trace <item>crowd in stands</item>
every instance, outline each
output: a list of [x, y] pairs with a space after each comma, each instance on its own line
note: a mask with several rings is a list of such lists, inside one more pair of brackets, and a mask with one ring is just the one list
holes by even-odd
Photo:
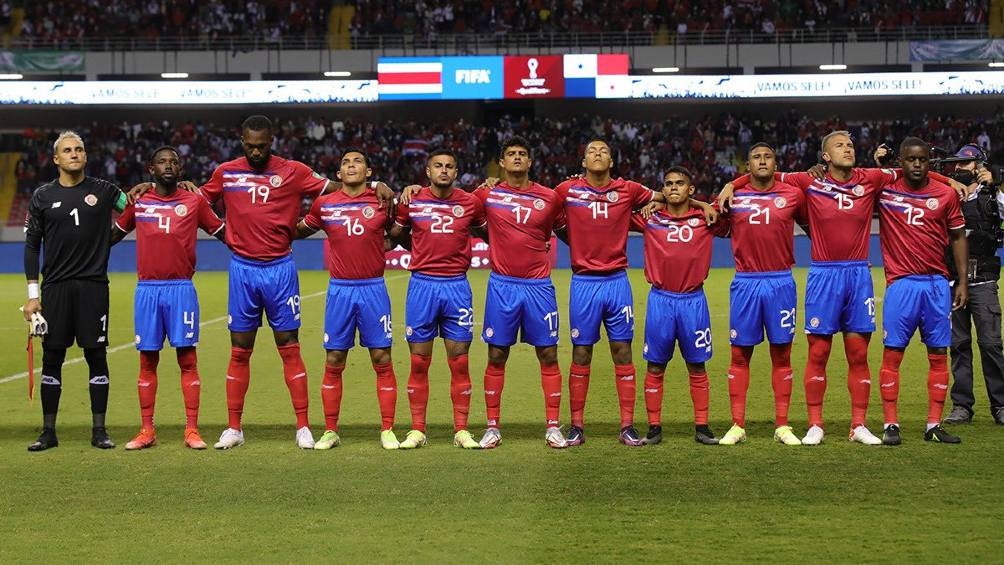
[[[396, 122], [368, 123], [307, 118], [294, 122], [280, 120], [273, 152], [302, 161], [330, 178], [335, 178], [341, 152], [352, 146], [366, 151], [375, 176], [397, 189], [412, 183], [424, 183], [425, 154], [434, 147], [449, 147], [459, 156], [460, 185], [470, 189], [498, 169], [491, 167], [503, 139], [516, 133], [529, 139], [534, 160], [532, 178], [552, 187], [569, 176], [580, 173], [583, 148], [594, 137], [606, 138], [615, 152], [615, 174], [659, 188], [663, 171], [671, 165], [682, 165], [693, 171], [698, 194], [705, 199], [742, 171], [748, 146], [763, 139], [776, 146], [780, 171], [804, 170], [817, 162], [821, 136], [835, 129], [849, 129], [854, 137], [860, 166], [873, 166], [870, 155], [882, 141], [894, 146], [907, 135], [916, 135], [950, 151], [967, 142], [977, 142], [992, 150], [996, 162], [1003, 163], [999, 140], [1004, 139], [1004, 109], [994, 115], [975, 120], [944, 116], [924, 116], [907, 120], [853, 122], [837, 117], [817, 121], [793, 112], [770, 118], [729, 113], [695, 119], [671, 118], [663, 121], [625, 122], [590, 116], [567, 120], [504, 118], [493, 124]], [[144, 161], [152, 150], [166, 143], [176, 146], [182, 155], [186, 177], [197, 183], [205, 182], [219, 163], [241, 155], [236, 127], [202, 123], [172, 124], [163, 122], [101, 125], [79, 128], [89, 151], [88, 173], [129, 187], [145, 179]], [[25, 155], [18, 165], [19, 190], [24, 194], [57, 176], [50, 155], [57, 130], [29, 130], [5, 136], [4, 145], [22, 150]]]

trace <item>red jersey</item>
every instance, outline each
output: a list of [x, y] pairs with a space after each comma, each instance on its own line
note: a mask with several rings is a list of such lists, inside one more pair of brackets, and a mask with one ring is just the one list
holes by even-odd
[[147, 192], [133, 205], [127, 206], [115, 223], [116, 227], [126, 233], [137, 230], [137, 268], [139, 280], [162, 280], [191, 279], [196, 269], [196, 252], [197, 230], [201, 228], [213, 236], [224, 226], [224, 222], [214, 213], [209, 203], [200, 195], [180, 189], [170, 196], [162, 196], [152, 190]]
[[618, 178], [600, 188], [593, 187], [582, 177], [561, 182], [555, 189], [564, 200], [567, 219], [571, 261], [573, 272], [581, 274], [596, 274], [625, 269], [628, 265], [626, 250], [627, 240], [633, 210], [650, 202], [655, 193], [638, 183]]
[[430, 187], [424, 187], [413, 198], [408, 206], [398, 206], [395, 222], [402, 226], [411, 226], [412, 236], [412, 255], [409, 270], [429, 275], [446, 277], [464, 274], [469, 269], [471, 261], [471, 228], [485, 226], [486, 222], [483, 203], [476, 197], [460, 189], [454, 189], [448, 198], [442, 199], [436, 197]]
[[200, 190], [212, 204], [223, 198], [229, 225], [226, 231], [226, 243], [236, 254], [252, 260], [269, 261], [289, 254], [291, 242], [295, 238], [297, 222], [304, 197], [317, 197], [329, 181], [302, 163], [272, 155], [263, 170], [254, 170], [244, 156], [218, 166], [211, 178]]
[[957, 193], [949, 186], [929, 177], [927, 185], [918, 190], [911, 189], [902, 179], [882, 190], [879, 199], [880, 239], [887, 284], [903, 276], [940, 274], [948, 279], [949, 275], [945, 261], [945, 250], [949, 243], [949, 230], [964, 229], [965, 223]]
[[490, 261], [494, 272], [507, 276], [523, 278], [547, 278], [551, 272], [547, 245], [554, 229], [565, 227], [565, 215], [562, 197], [554, 190], [533, 182], [523, 188], [514, 188], [503, 182], [490, 189], [484, 188], [479, 189], [473, 193], [484, 203], [490, 243]]
[[379, 209], [379, 201], [374, 190], [367, 187], [360, 195], [353, 197], [341, 190], [323, 195], [315, 199], [308, 214], [302, 219], [309, 228], [318, 230], [323, 229], [327, 235], [328, 267], [331, 278], [340, 279], [366, 279], [383, 277], [385, 267], [385, 254], [384, 245], [386, 229], [390, 223], [389, 211]]
[[727, 228], [718, 224], [709, 226], [701, 209], [692, 207], [689, 211], [680, 217], [673, 216], [664, 210], [656, 213], [646, 221], [639, 213], [632, 216], [632, 229], [644, 232], [645, 277], [655, 288], [677, 293], [688, 293], [701, 288], [709, 272], [712, 255], [712, 242], [715, 235], [723, 234]]
[[769, 189], [761, 191], [749, 186], [735, 190], [732, 209], [720, 219], [731, 231], [731, 242], [737, 272], [769, 272], [790, 270], [794, 263], [793, 244], [794, 224], [805, 222], [805, 195], [800, 188], [775, 181]]

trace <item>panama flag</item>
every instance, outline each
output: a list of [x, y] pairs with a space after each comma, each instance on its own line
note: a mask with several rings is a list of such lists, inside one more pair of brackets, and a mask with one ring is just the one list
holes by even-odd
[[378, 61], [377, 69], [378, 77], [378, 94], [380, 99], [440, 99], [442, 95], [442, 63], [439, 57], [381, 57]]
[[565, 97], [606, 98], [618, 98], [630, 96], [629, 58], [627, 54], [576, 54], [564, 56]]

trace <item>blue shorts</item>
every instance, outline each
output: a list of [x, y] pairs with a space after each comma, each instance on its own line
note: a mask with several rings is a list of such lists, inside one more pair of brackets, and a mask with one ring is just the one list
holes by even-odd
[[199, 305], [196, 291], [191, 280], [187, 279], [176, 280], [139, 281], [135, 292], [134, 307], [135, 341], [138, 351], [161, 351], [166, 336], [171, 346], [176, 348], [197, 346], [199, 339]]
[[826, 262], [814, 262], [810, 265], [806, 287], [805, 310], [805, 332], [809, 334], [832, 335], [838, 332], [873, 333], [875, 329], [875, 303], [872, 277], [867, 261], [828, 261]]
[[763, 341], [765, 330], [769, 344], [788, 344], [793, 341], [795, 330], [797, 295], [795, 283], [790, 270], [776, 272], [737, 272], [730, 286], [730, 343], [739, 346], [755, 346]]
[[360, 345], [367, 348], [390, 348], [392, 343], [392, 326], [390, 301], [383, 277], [370, 279], [330, 279], [326, 297], [323, 344], [325, 350], [350, 350], [355, 344], [355, 336], [358, 329]]
[[409, 281], [406, 304], [406, 340], [411, 343], [421, 343], [430, 341], [438, 336], [458, 342], [471, 342], [473, 338], [473, 303], [471, 287], [465, 275], [446, 277], [426, 275], [418, 272], [413, 272]]
[[678, 343], [684, 360], [689, 363], [704, 363], [712, 357], [712, 345], [709, 308], [703, 289], [684, 294], [675, 293], [658, 289], [653, 287], [649, 293], [646, 313], [644, 359], [655, 364], [665, 364], [672, 360], [675, 344]]
[[537, 279], [518, 278], [505, 276], [492, 272], [489, 277], [485, 310], [483, 340], [490, 345], [508, 347], [516, 343], [518, 330], [522, 342], [540, 347], [553, 346], [558, 343], [559, 320], [554, 286], [549, 278]]
[[570, 289], [569, 314], [571, 328], [571, 340], [574, 345], [593, 345], [599, 341], [601, 320], [606, 329], [608, 340], [613, 341], [629, 342], [633, 340], [634, 328], [633, 297], [627, 273], [622, 271], [615, 274], [604, 276], [596, 276], [573, 274]]
[[301, 324], [300, 294], [297, 272], [291, 255], [265, 262], [251, 260], [234, 255], [230, 263], [229, 278], [228, 328], [232, 331], [238, 332], [255, 331], [262, 325], [262, 312], [266, 315], [270, 326], [276, 331], [288, 331], [298, 329]]
[[925, 345], [934, 348], [948, 347], [951, 343], [951, 314], [952, 296], [950, 284], [942, 275], [911, 275], [893, 281], [887, 288], [883, 304], [883, 342], [885, 346], [903, 348], [907, 346], [916, 330], [920, 329], [922, 341]]

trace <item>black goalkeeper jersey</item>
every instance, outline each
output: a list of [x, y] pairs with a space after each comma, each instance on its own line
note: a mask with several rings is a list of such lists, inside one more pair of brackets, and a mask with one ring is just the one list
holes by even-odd
[[101, 179], [87, 177], [80, 183], [71, 187], [62, 186], [57, 179], [41, 186], [33, 193], [25, 223], [26, 237], [24, 259], [27, 280], [39, 279], [39, 250], [43, 252], [42, 273], [42, 286], [73, 279], [108, 282], [107, 272], [110, 250], [110, 233], [113, 210], [122, 209], [126, 197], [117, 186]]

